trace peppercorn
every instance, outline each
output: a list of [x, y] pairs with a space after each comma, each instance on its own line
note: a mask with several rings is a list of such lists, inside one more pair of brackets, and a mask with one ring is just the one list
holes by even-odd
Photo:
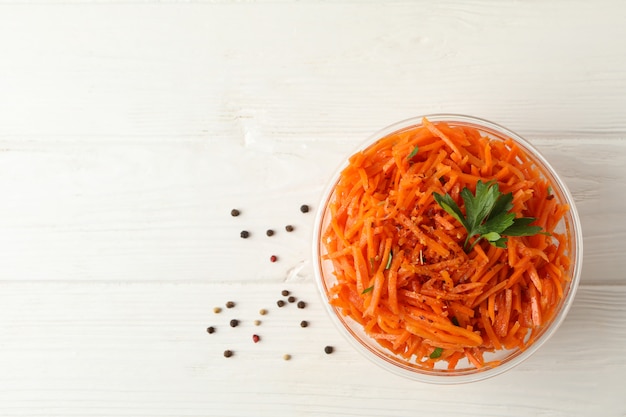
[[264, 315], [267, 314], [267, 310], [265, 309], [260, 309], [259, 312], [260, 315]]
[[241, 230], [240, 237], [244, 239], [245, 239], [249, 237], [250, 233], [248, 231], [244, 230], [242, 232]]
[[307, 327], [308, 327], [308, 322], [304, 320], [300, 322], [300, 327], [304, 328]]
[[292, 303], [296, 301], [296, 298], [293, 296], [289, 296], [288, 298], [288, 302], [291, 303]]
[[231, 216], [235, 217], [239, 216], [240, 212], [238, 209], [232, 209], [231, 212]]
[[272, 255], [270, 258], [270, 261], [273, 263], [277, 261], [278, 259], [276, 255]]
[[299, 301], [297, 304], [297, 307], [301, 309], [304, 309], [306, 305], [307, 304], [303, 301]]
[[207, 332], [210, 334], [214, 333], [215, 332], [215, 328], [212, 326], [211, 326], [207, 328]]
[[233, 356], [233, 352], [230, 350], [225, 350], [223, 354], [224, 356], [224, 357], [228, 358], [232, 356]]
[[281, 295], [286, 296], [287, 296], [291, 293], [287, 290], [282, 290]]
[[303, 205], [300, 207], [300, 211], [303, 213], [307, 213], [309, 210], [309, 206], [307, 205]]
[[288, 232], [292, 232], [294, 230], [294, 226], [290, 225], [287, 225], [285, 228], [286, 231]]
[[227, 308], [233, 308], [235, 305], [236, 304], [232, 301], [229, 301], [225, 304]]
[[278, 307], [283, 307], [285, 304], [286, 303], [282, 300], [278, 300], [277, 303]]
[[239, 321], [236, 319], [232, 319], [230, 322], [230, 326], [233, 327], [233, 328], [238, 326], [239, 325]]
[[334, 349], [332, 346], [327, 346], [324, 348], [324, 352], [327, 354], [329, 354], [333, 353]]
[[283, 357], [284, 360], [289, 361], [291, 359], [291, 355], [287, 354], [284, 354]]
[[270, 229], [269, 228], [266, 232], [266, 234], [269, 238], [270, 237], [274, 235], [274, 230]]
[[254, 324], [255, 326], [259, 326], [261, 323], [261, 321], [259, 320], [254, 320]]
[[218, 314], [223, 310], [219, 307], [215, 307], [214, 306], [213, 311], [215, 314]]
[[257, 335], [255, 333], [252, 337], [254, 343], [258, 343], [260, 339], [261, 338]]

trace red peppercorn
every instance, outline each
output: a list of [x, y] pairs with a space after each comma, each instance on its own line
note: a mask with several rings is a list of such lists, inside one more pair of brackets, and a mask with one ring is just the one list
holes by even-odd
[[254, 343], [258, 343], [260, 339], [261, 338], [257, 335], [255, 333], [252, 337]]
[[276, 262], [278, 259], [276, 255], [272, 255], [270, 258], [271, 263], [272, 262]]

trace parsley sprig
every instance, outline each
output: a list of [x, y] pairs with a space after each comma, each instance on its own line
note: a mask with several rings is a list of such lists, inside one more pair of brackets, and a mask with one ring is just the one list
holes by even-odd
[[[500, 248], [506, 248], [507, 236], [530, 236], [541, 232], [541, 227], [529, 225], [536, 219], [529, 217], [516, 218], [515, 213], [511, 212], [513, 197], [512, 193], [502, 194], [499, 189], [497, 182], [491, 181], [485, 183], [477, 181], [475, 196], [466, 186], [460, 193], [465, 205], [465, 215], [449, 194], [442, 195], [437, 193], [433, 193], [434, 199], [443, 209], [464, 226], [468, 233], [464, 245], [464, 251], [468, 254], [480, 240], [485, 239], [491, 244]], [[473, 241], [470, 240], [477, 235]]]

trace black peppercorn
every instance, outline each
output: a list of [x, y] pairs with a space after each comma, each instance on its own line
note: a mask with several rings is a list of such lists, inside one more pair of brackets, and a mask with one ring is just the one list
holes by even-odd
[[307, 304], [303, 301], [299, 301], [297, 304], [297, 307], [301, 309], [304, 309], [306, 305]]
[[278, 300], [277, 303], [278, 307], [283, 307], [285, 304], [286, 303], [282, 300]]
[[324, 352], [327, 354], [329, 354], [333, 353], [334, 349], [332, 346], [327, 346], [324, 348]]
[[225, 350], [223, 354], [224, 356], [224, 357], [228, 358], [232, 356], [233, 356], [233, 352], [230, 350]]
[[240, 322], [236, 319], [232, 319], [230, 322], [230, 326], [233, 327], [237, 327], [239, 323]]
[[207, 328], [207, 332], [210, 334], [211, 334], [215, 332], [215, 328], [211, 326]]
[[274, 230], [270, 229], [269, 228], [266, 232], [266, 235], [269, 236], [273, 236], [274, 234]]
[[309, 206], [307, 205], [303, 205], [300, 207], [300, 211], [303, 213], [307, 213], [309, 210]]
[[292, 232], [294, 230], [294, 226], [290, 225], [287, 225], [285, 228], [286, 231], [288, 232]]
[[287, 290], [282, 290], [281, 293], [282, 296], [287, 296], [291, 293]]
[[308, 322], [304, 320], [300, 322], [300, 326], [304, 328], [308, 326]]
[[240, 237], [245, 239], [249, 237], [249, 235], [250, 235], [248, 231], [245, 230], [241, 231], [240, 236]]
[[296, 301], [296, 298], [293, 296], [289, 296], [288, 298], [288, 302], [291, 303], [292, 303]]
[[239, 216], [240, 212], [238, 209], [232, 209], [231, 212], [231, 216], [235, 217]]
[[229, 301], [225, 304], [227, 308], [233, 308], [235, 305], [236, 304], [232, 301]]

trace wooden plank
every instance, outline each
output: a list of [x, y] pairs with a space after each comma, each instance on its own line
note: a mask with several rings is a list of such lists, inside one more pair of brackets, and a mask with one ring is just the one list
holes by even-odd
[[626, 65], [622, 51], [626, 49], [626, 31], [622, 2], [557, 1], [540, 3], [487, 1], [467, 3], [459, 2], [268, 2], [114, 2], [93, 1], [82, 4], [63, 1], [56, 4], [4, 4], [0, 16], [0, 49], [6, 58], [0, 68], [0, 137], [71, 137], [84, 138], [122, 135], [145, 136], [198, 136], [215, 140], [246, 131], [248, 136], [301, 136], [333, 140], [360, 137], [384, 125], [418, 114], [437, 112], [467, 113], [492, 119], [518, 130], [591, 133], [602, 132], [626, 132], [623, 110], [626, 106]]
[[[311, 280], [312, 276], [310, 257], [314, 214], [324, 189], [339, 163], [358, 144], [346, 141], [336, 144], [300, 140], [296, 142], [273, 140], [248, 144], [226, 142], [214, 145], [193, 138], [152, 143], [104, 140], [100, 143], [71, 141], [55, 143], [10, 141], [0, 142], [0, 195], [4, 196], [0, 209], [0, 275], [6, 280], [68, 280], [211, 281], [218, 282], [297, 279]], [[563, 176], [575, 197], [582, 219], [585, 242], [584, 283], [623, 283], [623, 262], [619, 252], [626, 225], [621, 219], [626, 209], [626, 142], [612, 137], [596, 147], [593, 139], [531, 138]], [[300, 204], [310, 204], [312, 212], [304, 215], [299, 211]], [[242, 215], [236, 218], [229, 216], [232, 208], [242, 209]], [[244, 228], [252, 233], [249, 239], [238, 238]], [[269, 227], [277, 233], [269, 239], [264, 233]], [[283, 228], [289, 223], [297, 229], [289, 234]], [[279, 263], [269, 263], [270, 255], [278, 255]]]
[[[527, 361], [508, 373], [483, 382], [458, 386], [432, 386], [393, 376], [360, 356], [339, 334], [328, 319], [314, 286], [309, 283], [225, 284], [177, 283], [5, 283], [0, 283], [0, 344], [3, 354], [0, 378], [0, 414], [15, 416], [262, 416], [293, 415], [376, 416], [381, 415], [414, 416], [417, 409], [426, 415], [457, 416], [487, 415], [620, 416], [626, 412], [621, 381], [626, 368], [626, 286], [582, 286], [566, 321], [549, 342]], [[293, 303], [279, 309], [274, 303], [285, 288], [308, 306], [298, 310]], [[214, 315], [212, 308], [234, 300], [237, 306]], [[227, 359], [222, 356], [223, 349], [232, 349], [236, 355]], [[325, 344], [336, 347], [332, 355], [323, 354]], [[234, 329], [227, 324], [234, 317], [242, 322]], [[255, 332], [261, 336], [261, 342], [254, 344], [251, 337]], [[217, 331], [210, 335], [204, 330], [212, 324]], [[300, 320], [309, 320], [308, 328], [299, 327]], [[269, 310], [265, 317], [258, 314], [260, 307]], [[281, 358], [286, 352], [293, 356], [289, 362]], [[256, 318], [263, 321], [258, 327], [252, 323]]]

